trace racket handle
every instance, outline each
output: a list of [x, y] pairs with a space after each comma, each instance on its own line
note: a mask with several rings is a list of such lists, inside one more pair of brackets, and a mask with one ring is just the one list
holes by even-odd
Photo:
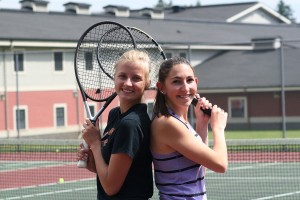
[[[87, 161], [85, 160], [79, 160], [77, 163], [77, 167], [80, 168], [86, 168], [87, 166]], [[88, 149], [88, 145], [83, 139], [83, 143], [84, 149]]]
[[[211, 116], [211, 108], [205, 109], [203, 109], [202, 107], [200, 108], [203, 112], [203, 113], [209, 116]], [[195, 106], [196, 106], [198, 102], [198, 99], [197, 98], [193, 98], [192, 102], [190, 103]]]

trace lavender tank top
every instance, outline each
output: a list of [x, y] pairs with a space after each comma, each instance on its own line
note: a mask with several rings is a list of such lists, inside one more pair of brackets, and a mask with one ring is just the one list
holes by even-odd
[[[155, 180], [156, 186], [159, 191], [160, 200], [207, 200], [205, 185], [203, 166], [188, 159], [178, 152], [174, 152], [166, 154], [160, 154], [152, 152], [154, 168]], [[192, 126], [181, 121], [179, 117], [173, 112], [169, 109], [169, 113], [184, 124], [190, 132], [192, 134], [201, 142], [202, 142], [200, 137], [193, 128]]]

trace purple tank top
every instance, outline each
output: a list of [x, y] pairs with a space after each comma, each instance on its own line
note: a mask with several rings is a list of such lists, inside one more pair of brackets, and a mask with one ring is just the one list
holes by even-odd
[[[152, 152], [154, 168], [155, 180], [156, 187], [159, 191], [160, 200], [207, 200], [206, 192], [204, 174], [202, 165], [196, 163], [188, 159], [178, 152], [174, 152], [167, 154], [160, 154]], [[179, 117], [173, 112], [169, 110], [170, 114], [177, 119], [184, 123], [191, 134], [195, 135], [195, 139], [199, 140], [199, 142], [202, 142], [201, 138], [191, 126], [181, 121]]]

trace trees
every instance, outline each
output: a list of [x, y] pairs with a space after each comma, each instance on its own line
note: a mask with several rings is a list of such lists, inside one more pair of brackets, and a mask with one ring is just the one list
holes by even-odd
[[[169, 0], [169, 3], [165, 3], [167, 2], [163, 0], [158, 0], [157, 4], [153, 7], [157, 8], [161, 8], [161, 9], [173, 6], [172, 0]], [[195, 4], [195, 6], [201, 6], [201, 4], [200, 0], [197, 0]], [[191, 6], [193, 6], [192, 4]]]
[[161, 8], [161, 9], [172, 6], [172, 1], [170, 0], [169, 3], [167, 3], [163, 0], [158, 0], [158, 2], [155, 6], [155, 8]]
[[277, 12], [282, 15], [289, 19], [293, 22], [295, 22], [295, 18], [293, 16], [293, 11], [291, 7], [289, 5], [285, 4], [283, 0], [280, 0], [277, 5]]

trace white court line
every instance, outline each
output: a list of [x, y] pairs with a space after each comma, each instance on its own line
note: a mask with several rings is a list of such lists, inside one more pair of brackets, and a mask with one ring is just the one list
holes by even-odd
[[299, 177], [229, 177], [223, 176], [221, 177], [205, 177], [205, 179], [210, 180], [216, 180], [220, 179], [225, 180], [223, 179], [230, 180], [284, 180], [282, 179], [287, 180], [299, 180]]
[[[3, 191], [7, 191], [21, 189], [29, 189], [31, 188], [42, 187], [55, 185], [59, 185], [62, 183], [59, 183], [55, 182], [56, 183], [39, 184], [38, 185], [24, 186], [15, 188], [1, 189], [0, 188], [0, 192]], [[95, 180], [95, 178], [89, 178], [85, 179], [82, 179], [70, 181], [66, 181], [63, 183], [70, 183], [81, 182], [86, 181]], [[0, 200], [4, 200], [2, 199], [0, 199]]]
[[297, 192], [294, 192], [282, 194], [275, 195], [271, 196], [265, 197], [254, 199], [251, 200], [265, 200], [278, 198], [282, 197], [291, 196], [296, 194], [300, 194], [300, 191], [295, 191]]
[[[9, 172], [25, 170], [40, 169], [42, 168], [53, 167], [61, 166], [74, 165], [74, 162], [54, 162], [56, 163], [49, 161], [29, 161], [25, 164], [20, 164], [25, 162], [22, 161], [15, 161], [8, 164], [7, 164], [3, 167], [7, 168], [11, 168], [7, 170], [0, 170], [0, 172]], [[31, 164], [41, 164], [42, 165], [36, 166], [35, 166]]]
[[51, 195], [55, 194], [66, 193], [78, 191], [87, 190], [92, 190], [96, 189], [96, 186], [90, 186], [92, 187], [79, 188], [71, 189], [61, 190], [50, 192], [39, 193], [26, 195], [20, 196], [11, 197], [3, 199], [0, 199], [1, 200], [9, 200], [22, 199], [35, 197], [42, 196]]
[[[240, 170], [249, 169], [261, 167], [266, 167], [268, 166], [279, 165], [283, 163], [263, 163], [261, 164], [253, 164], [245, 166], [239, 167], [231, 167], [229, 166], [227, 170], [227, 171], [231, 171]], [[212, 171], [208, 169], [207, 169], [206, 173], [216, 173]]]

